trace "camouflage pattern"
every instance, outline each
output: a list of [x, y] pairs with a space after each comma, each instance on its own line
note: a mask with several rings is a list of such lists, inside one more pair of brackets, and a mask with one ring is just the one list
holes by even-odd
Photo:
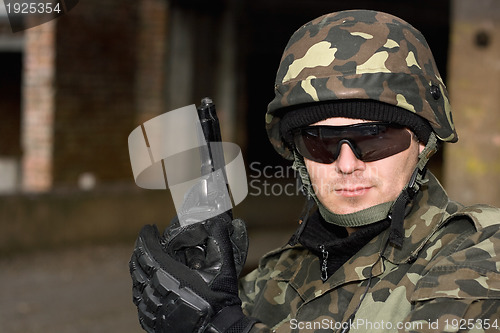
[[430, 49], [423, 35], [408, 23], [392, 15], [368, 10], [353, 10], [324, 15], [304, 25], [293, 34], [283, 54], [275, 82], [275, 99], [269, 104], [266, 116], [266, 128], [272, 144], [281, 155], [289, 159], [293, 158], [288, 148], [283, 144], [279, 128], [280, 120], [286, 107], [321, 101], [332, 101], [344, 99], [370, 99], [398, 106], [410, 112], [415, 113], [429, 121], [438, 138], [443, 141], [454, 142], [458, 139], [453, 123], [447, 90], [441, 78]]
[[[487, 206], [464, 207], [449, 200], [445, 192], [433, 175], [428, 172], [428, 181], [413, 202], [411, 210], [404, 223], [406, 237], [402, 248], [385, 247], [389, 230], [384, 231], [367, 244], [330, 277], [324, 284], [321, 280], [320, 263], [318, 257], [302, 246], [287, 246], [267, 254], [261, 261], [258, 268], [240, 281], [240, 296], [245, 314], [259, 318], [263, 323], [254, 326], [252, 332], [338, 332], [359, 304], [350, 332], [455, 332], [460, 331], [483, 332], [500, 332], [500, 263], [498, 257], [500, 253], [500, 210]], [[365, 298], [359, 303], [367, 285], [372, 265], [373, 279]]]

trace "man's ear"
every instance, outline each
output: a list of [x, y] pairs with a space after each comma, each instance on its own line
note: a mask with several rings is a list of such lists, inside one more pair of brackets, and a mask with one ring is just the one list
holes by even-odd
[[422, 142], [419, 142], [419, 154], [424, 150], [425, 146]]

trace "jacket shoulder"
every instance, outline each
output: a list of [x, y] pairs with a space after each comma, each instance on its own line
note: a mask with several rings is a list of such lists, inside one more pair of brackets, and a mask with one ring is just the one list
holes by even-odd
[[[500, 299], [500, 209], [487, 205], [480, 204], [461, 208], [455, 213], [448, 217], [444, 228], [451, 227], [458, 228], [463, 233], [457, 233], [454, 240], [438, 252], [434, 259], [430, 261], [423, 275], [418, 282], [414, 293], [411, 298], [414, 302], [442, 297], [448, 298], [477, 300], [482, 299]], [[465, 226], [469, 223], [473, 224], [475, 231]]]
[[476, 229], [481, 230], [487, 227], [494, 225], [500, 225], [500, 208], [499, 208], [484, 204], [477, 204], [475, 205], [467, 206], [462, 208], [455, 213], [451, 215], [448, 219], [459, 218], [467, 218], [473, 222]]

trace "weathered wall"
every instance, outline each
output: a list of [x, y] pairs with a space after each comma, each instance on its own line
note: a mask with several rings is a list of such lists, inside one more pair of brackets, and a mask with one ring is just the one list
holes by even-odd
[[22, 189], [29, 191], [45, 191], [51, 189], [53, 178], [53, 168], [52, 157], [54, 140], [53, 135], [54, 103], [55, 49], [55, 21], [51, 21], [38, 27], [27, 30], [25, 34], [24, 69], [22, 92], [22, 113], [21, 142], [23, 155], [22, 160]]
[[70, 13], [55, 20], [27, 30], [24, 53], [23, 104], [22, 118], [23, 190], [27, 192], [42, 192], [57, 188], [76, 188], [82, 176], [98, 183], [108, 183], [130, 180], [131, 174], [127, 144], [128, 134], [140, 123], [165, 111], [164, 100], [165, 55], [168, 12], [168, 2], [163, 0], [128, 1], [110, 0], [104, 1], [90, 0], [76, 6]]
[[453, 0], [453, 7], [448, 79], [453, 114], [459, 136], [459, 143], [446, 146], [445, 165], [445, 185], [451, 197], [466, 204], [481, 202], [500, 206], [500, 12], [500, 2], [485, 0], [470, 1], [466, 0]]
[[[28, 195], [12, 195], [0, 197], [0, 257], [20, 252], [29, 252], [42, 249], [55, 249], [93, 244], [127, 243], [132, 248], [139, 231], [144, 224], [157, 224], [161, 230], [167, 226], [175, 211], [169, 191], [140, 190], [134, 186], [123, 186], [91, 191], [59, 191]], [[283, 196], [266, 195], [254, 196], [252, 191], [243, 203], [234, 208], [234, 216], [246, 220], [250, 238], [250, 249], [246, 267], [255, 267], [260, 257], [268, 251], [285, 244], [291, 236], [297, 225], [296, 223], [304, 200], [301, 195]], [[275, 207], [288, 207], [280, 210]]]
[[79, 177], [83, 174], [93, 175], [97, 180], [113, 181], [127, 179], [130, 175], [130, 165], [128, 160], [127, 139], [129, 133], [134, 128], [135, 110], [135, 94], [136, 56], [141, 53], [137, 49], [137, 23], [138, 7], [136, 1], [104, 1], [90, 0], [76, 6], [69, 15], [64, 16], [57, 20], [56, 43], [55, 81], [54, 114], [53, 187], [76, 187]]
[[174, 212], [169, 193], [165, 191], [145, 191], [130, 187], [87, 192], [63, 191], [29, 195], [15, 195], [3, 196], [0, 201], [0, 255], [21, 251], [31, 251], [35, 249], [46, 249], [97, 243], [105, 243], [121, 241], [128, 241], [132, 246], [134, 240], [142, 225], [156, 223], [161, 226], [165, 227]]

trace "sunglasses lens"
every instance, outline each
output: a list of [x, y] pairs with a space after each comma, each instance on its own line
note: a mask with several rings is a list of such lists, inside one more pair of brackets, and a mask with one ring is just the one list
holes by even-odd
[[411, 133], [402, 127], [397, 127], [384, 123], [365, 123], [346, 126], [312, 126], [300, 129], [295, 133], [294, 140], [298, 152], [304, 157], [319, 163], [329, 164], [334, 162], [337, 158], [342, 144], [349, 142], [349, 145], [354, 152], [357, 158], [365, 162], [371, 162], [388, 157], [408, 149], [411, 143]]
[[333, 163], [336, 160], [337, 156], [336, 150], [338, 145], [339, 140], [335, 138], [325, 138], [320, 135], [319, 131], [309, 131], [297, 136], [296, 145], [298, 151], [303, 157], [307, 158], [316, 162], [327, 164]]

